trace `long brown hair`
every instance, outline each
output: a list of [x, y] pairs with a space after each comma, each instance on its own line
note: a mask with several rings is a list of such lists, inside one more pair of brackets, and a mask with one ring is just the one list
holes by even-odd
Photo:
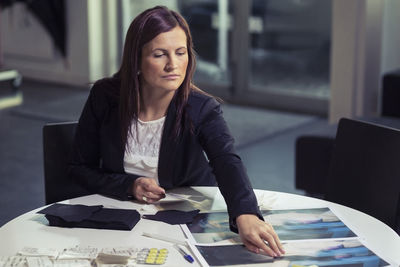
[[129, 134], [132, 135], [131, 130], [131, 126], [132, 122], [137, 123], [140, 106], [140, 93], [141, 91], [138, 73], [141, 63], [141, 54], [143, 46], [161, 33], [170, 31], [178, 25], [185, 32], [187, 40], [188, 62], [185, 79], [181, 85], [177, 90], [175, 97], [176, 111], [176, 116], [174, 128], [174, 137], [177, 137], [181, 131], [184, 123], [185, 109], [190, 91], [192, 90], [192, 80], [195, 69], [195, 56], [192, 39], [188, 24], [182, 16], [176, 12], [164, 6], [158, 6], [146, 10], [137, 16], [131, 23], [126, 35], [121, 66], [116, 75], [120, 78], [121, 82], [120, 95], [120, 107], [119, 107], [121, 131], [123, 144], [125, 145]]

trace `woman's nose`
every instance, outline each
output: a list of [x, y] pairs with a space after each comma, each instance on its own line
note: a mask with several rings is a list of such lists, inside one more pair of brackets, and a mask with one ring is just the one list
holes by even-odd
[[171, 71], [175, 70], [177, 67], [177, 60], [174, 56], [170, 56], [167, 63], [165, 67], [165, 70], [170, 72]]

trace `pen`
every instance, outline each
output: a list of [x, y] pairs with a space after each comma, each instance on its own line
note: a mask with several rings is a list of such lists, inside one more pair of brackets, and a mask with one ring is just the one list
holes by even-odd
[[179, 240], [164, 236], [152, 233], [148, 233], [144, 232], [142, 234], [143, 236], [156, 239], [168, 242], [175, 244], [179, 244], [184, 246], [187, 244], [183, 241]]
[[191, 263], [195, 262], [194, 261], [194, 259], [181, 248], [176, 244], [172, 245], [183, 255], [184, 259]]
[[178, 246], [180, 245], [186, 246], [186, 243], [183, 241], [160, 235], [158, 234], [143, 232], [142, 235], [146, 237], [152, 238], [168, 242], [173, 243], [173, 246], [183, 255], [184, 259], [191, 263], [195, 262], [191, 255], [188, 254], [181, 248]]

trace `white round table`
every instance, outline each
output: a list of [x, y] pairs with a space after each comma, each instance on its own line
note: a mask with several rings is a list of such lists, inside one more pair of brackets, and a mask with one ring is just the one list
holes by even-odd
[[[163, 266], [187, 266], [188, 264], [178, 252], [167, 242], [141, 236], [143, 232], [147, 232], [159, 234], [176, 239], [184, 240], [184, 236], [180, 227], [160, 222], [142, 219], [138, 223], [131, 231], [104, 230], [80, 228], [69, 228], [49, 227], [44, 215], [35, 213], [44, 207], [42, 207], [26, 213], [10, 221], [0, 228], [0, 256], [9, 256], [14, 255], [24, 247], [53, 248], [60, 250], [78, 245], [83, 246], [93, 246], [98, 248], [127, 246], [146, 247], [166, 247], [169, 251], [169, 260]], [[328, 207], [367, 244], [370, 249], [386, 260], [400, 264], [400, 238], [398, 234], [382, 222], [364, 213], [335, 203], [299, 195], [279, 192], [260, 190], [255, 190], [261, 208], [276, 209], [311, 208]], [[151, 205], [144, 205], [129, 201], [121, 201], [98, 195], [91, 195], [68, 200], [62, 202], [69, 204], [102, 205], [107, 208], [114, 208], [135, 209], [142, 213], [144, 208], [147, 212], [152, 209]], [[226, 209], [224, 201], [217, 187], [191, 187], [195, 190], [213, 199], [211, 210], [217, 210]], [[199, 266], [196, 262], [188, 266]]]

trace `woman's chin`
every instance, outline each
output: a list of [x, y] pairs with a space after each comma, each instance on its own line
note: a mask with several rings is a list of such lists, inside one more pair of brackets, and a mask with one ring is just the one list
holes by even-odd
[[169, 83], [171, 84], [166, 84], [163, 86], [162, 87], [164, 90], [169, 91], [175, 91], [180, 87], [182, 83]]

